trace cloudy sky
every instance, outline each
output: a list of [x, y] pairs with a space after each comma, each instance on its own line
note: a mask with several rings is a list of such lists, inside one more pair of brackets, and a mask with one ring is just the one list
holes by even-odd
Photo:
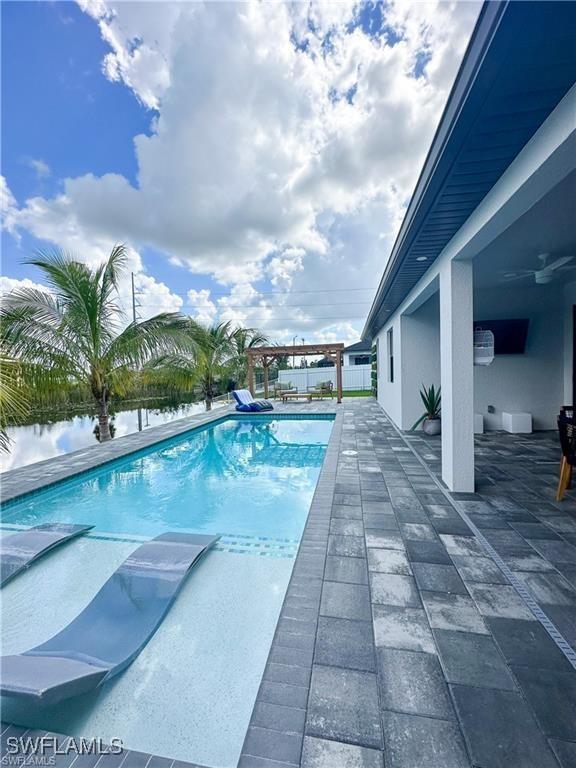
[[[115, 242], [130, 246], [130, 268], [135, 274], [142, 318], [166, 310], [180, 310], [207, 322], [223, 319], [264, 328], [274, 341], [357, 340], [480, 8], [478, 2], [413, 2], [402, 0], [380, 3], [136, 2], [82, 0], [78, 2], [2, 3], [2, 289], [40, 279], [37, 271], [22, 262], [38, 249], [58, 245], [93, 265], [103, 259]], [[121, 290], [129, 307], [129, 277]]]

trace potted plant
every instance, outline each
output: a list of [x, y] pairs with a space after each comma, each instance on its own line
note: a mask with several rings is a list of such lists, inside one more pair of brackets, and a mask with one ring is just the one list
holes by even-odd
[[413, 431], [421, 424], [424, 431], [429, 435], [436, 435], [441, 433], [441, 422], [440, 418], [441, 404], [441, 391], [439, 387], [437, 391], [433, 384], [428, 388], [423, 385], [420, 394], [426, 412], [416, 421], [412, 428]]

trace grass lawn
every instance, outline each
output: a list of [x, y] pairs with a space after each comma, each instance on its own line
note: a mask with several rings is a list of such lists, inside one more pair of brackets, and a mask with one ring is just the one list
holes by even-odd
[[343, 390], [343, 397], [367, 397], [372, 396], [371, 390]]

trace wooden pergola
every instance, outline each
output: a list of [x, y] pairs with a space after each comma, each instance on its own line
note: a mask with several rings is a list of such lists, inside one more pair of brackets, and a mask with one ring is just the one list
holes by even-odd
[[252, 347], [247, 350], [248, 368], [248, 387], [253, 396], [255, 395], [254, 380], [254, 363], [259, 360], [263, 366], [264, 374], [264, 397], [268, 398], [268, 369], [278, 356], [323, 356], [334, 361], [336, 369], [337, 393], [337, 402], [341, 404], [342, 396], [342, 366], [344, 343], [333, 343], [331, 344], [317, 344], [258, 347]]

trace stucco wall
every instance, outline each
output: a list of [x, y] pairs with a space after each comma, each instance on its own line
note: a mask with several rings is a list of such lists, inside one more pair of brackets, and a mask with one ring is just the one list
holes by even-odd
[[[380, 331], [377, 337], [378, 341], [378, 401], [384, 410], [397, 426], [401, 427], [402, 405], [401, 372], [402, 358], [401, 325], [400, 318], [397, 314], [392, 323], [385, 325]], [[394, 382], [388, 382], [387, 330], [391, 327], [393, 328], [394, 359]]]
[[423, 384], [428, 387], [433, 384], [437, 389], [440, 385], [440, 341], [439, 318], [439, 294], [435, 293], [429, 300], [412, 314], [402, 316], [401, 327], [403, 345], [402, 356], [402, 414], [401, 429], [409, 430], [424, 411], [419, 392]]
[[[556, 417], [564, 399], [564, 304], [562, 286], [558, 284], [520, 287], [516, 283], [513, 288], [484, 289], [475, 291], [474, 308], [474, 320], [482, 320], [526, 317], [530, 319], [525, 354], [521, 355], [498, 355], [489, 367], [474, 366], [474, 389], [475, 411], [483, 414], [485, 429], [502, 429], [502, 410], [524, 410], [533, 414], [533, 429], [553, 429], [556, 425]], [[495, 406], [495, 414], [489, 414], [486, 410], [489, 405]]]

